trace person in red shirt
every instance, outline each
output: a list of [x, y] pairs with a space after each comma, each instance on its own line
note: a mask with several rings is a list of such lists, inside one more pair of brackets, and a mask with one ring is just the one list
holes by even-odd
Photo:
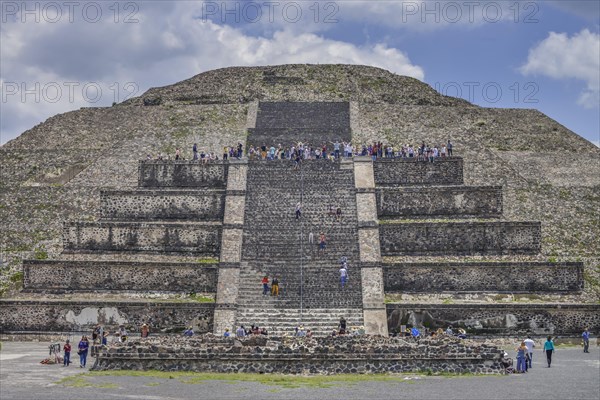
[[263, 296], [266, 296], [269, 292], [269, 280], [268, 276], [264, 276], [262, 280], [263, 290]]
[[70, 356], [71, 350], [72, 348], [69, 340], [67, 338], [65, 345], [63, 346], [64, 354], [64, 359], [63, 366], [68, 366], [70, 363]]

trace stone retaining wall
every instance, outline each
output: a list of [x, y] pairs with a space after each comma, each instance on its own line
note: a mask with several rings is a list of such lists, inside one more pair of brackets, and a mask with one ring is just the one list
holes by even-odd
[[76, 302], [70, 301], [52, 301], [0, 300], [0, 333], [37, 331], [44, 332], [91, 331], [96, 324], [101, 323], [109, 332], [117, 329], [119, 325], [125, 325], [128, 330], [137, 332], [142, 323], [149, 323], [152, 332], [167, 332], [182, 331], [186, 326], [194, 325], [196, 332], [212, 332], [214, 304], [208, 303], [128, 302], [84, 301]]
[[373, 163], [375, 182], [377, 186], [425, 185], [463, 185], [463, 159], [459, 157], [448, 157], [450, 158], [438, 159], [433, 163], [421, 161], [418, 162], [414, 159], [379, 159]]
[[180, 339], [166, 339], [154, 338], [121, 344], [102, 349], [93, 370], [148, 370], [235, 373], [329, 374], [352, 373], [421, 372], [428, 372], [500, 374], [504, 372], [501, 362], [504, 351], [495, 346], [450, 339], [424, 339], [419, 342], [408, 342], [398, 338], [366, 337], [282, 338], [256, 336], [241, 340], [230, 338], [210, 337], [206, 335], [200, 338]]
[[376, 192], [377, 198], [377, 216], [384, 218], [388, 217], [392, 218], [396, 217], [415, 218], [423, 217], [432, 218], [440, 217], [447, 218], [461, 218], [468, 217], [495, 218], [502, 217], [502, 187], [489, 186], [491, 187], [441, 186], [438, 187], [379, 188]]
[[194, 221], [203, 220], [222, 221], [224, 213], [225, 194], [224, 190], [197, 191], [193, 190], [162, 191], [150, 190], [138, 190], [134, 191], [102, 191], [100, 196], [101, 204], [101, 215], [103, 219], [138, 220], [189, 220]]
[[139, 162], [139, 187], [159, 188], [160, 187], [192, 187], [215, 188], [225, 188], [227, 180], [228, 164], [226, 161], [212, 161], [206, 164], [199, 161], [166, 161], [144, 160]]
[[583, 263], [509, 263], [479, 262], [477, 263], [419, 263], [385, 264], [383, 268], [385, 288], [386, 293], [398, 292], [413, 293], [466, 292], [530, 293], [535, 292], [580, 292], [583, 288]]
[[534, 222], [489, 221], [491, 222], [423, 222], [391, 223], [381, 224], [379, 228], [382, 252], [382, 256], [413, 255], [459, 255], [482, 254], [490, 255], [507, 254], [538, 254], [541, 248], [541, 223]]
[[441, 328], [446, 329], [450, 324], [455, 328], [463, 327], [469, 333], [475, 334], [492, 335], [521, 336], [529, 333], [539, 335], [574, 335], [579, 336], [587, 326], [592, 332], [600, 331], [600, 304], [585, 305], [575, 304], [512, 304], [403, 304], [387, 304], [388, 324], [390, 332], [398, 332], [401, 324], [418, 325], [423, 325], [433, 329]]
[[220, 250], [221, 224], [161, 223], [96, 222], [69, 222], [64, 225], [63, 236], [64, 248], [66, 252], [79, 252], [102, 251], [110, 252], [119, 251], [139, 251], [177, 253], [196, 254], [206, 256], [218, 256]]
[[24, 260], [23, 265], [24, 278], [23, 285], [25, 290], [44, 291], [84, 291], [88, 290], [149, 291], [191, 292], [204, 293], [215, 293], [217, 284], [217, 266], [193, 263], [145, 262], [77, 261], [47, 260]]

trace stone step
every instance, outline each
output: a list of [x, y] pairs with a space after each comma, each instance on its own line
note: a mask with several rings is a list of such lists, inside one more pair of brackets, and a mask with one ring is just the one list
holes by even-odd
[[216, 292], [218, 268], [218, 263], [210, 264], [166, 262], [86, 261], [52, 260], [23, 260], [23, 288], [28, 291], [119, 291], [123, 290], [132, 291], [156, 291], [212, 293]]
[[440, 186], [428, 187], [419, 186], [413, 187], [378, 188], [376, 192], [378, 218], [465, 218], [469, 217], [486, 218], [498, 218], [502, 216], [503, 201], [502, 194], [502, 187], [498, 186]]
[[463, 185], [463, 159], [459, 157], [437, 158], [433, 163], [422, 161], [416, 161], [416, 159], [379, 159], [373, 162], [374, 176], [376, 186], [393, 186], [416, 185]]
[[443, 263], [413, 263], [383, 264], [384, 289], [386, 293], [438, 293], [442, 292], [459, 293], [467, 292], [472, 293], [502, 292], [509, 293], [555, 293], [559, 292], [568, 293], [580, 293], [583, 289], [584, 281], [583, 277], [584, 267], [582, 262], [564, 263], [534, 262], [479, 262], [459, 263], [445, 262]]
[[78, 222], [65, 222], [63, 230], [63, 240], [65, 252], [112, 252], [119, 251], [196, 254], [202, 256], [214, 257], [219, 255], [221, 240], [221, 224], [213, 222], [194, 223], [188, 222], [110, 222], [106, 221], [90, 222], [76, 221]]
[[197, 221], [201, 220], [212, 221], [222, 221], [224, 213], [225, 197], [225, 191], [207, 189], [202, 191], [194, 190], [172, 190], [136, 190], [102, 191], [100, 195], [101, 207], [101, 219], [107, 220], [147, 221], [158, 220], [188, 220]]
[[379, 227], [382, 256], [423, 255], [464, 255], [483, 254], [487, 255], [508, 254], [538, 254], [541, 249], [541, 222], [533, 222], [489, 221], [483, 222], [404, 222], [400, 220], [386, 223], [380, 223]]
[[214, 303], [182, 302], [173, 302], [147, 299], [139, 300], [116, 301], [104, 300], [28, 300], [0, 299], [0, 333], [35, 331], [33, 332], [78, 332], [85, 331], [90, 332], [96, 324], [101, 323], [109, 332], [115, 332], [122, 323], [128, 331], [139, 332], [139, 328], [144, 322], [149, 324], [152, 332], [181, 332], [186, 326], [195, 325], [197, 333], [206, 332], [212, 332], [213, 327]]

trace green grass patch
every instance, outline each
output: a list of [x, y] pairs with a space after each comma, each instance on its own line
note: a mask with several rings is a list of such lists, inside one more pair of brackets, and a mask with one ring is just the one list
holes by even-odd
[[87, 374], [81, 374], [79, 375], [63, 378], [55, 384], [63, 385], [68, 387], [81, 388], [118, 388], [118, 385], [111, 383], [92, 383], [87, 379], [91, 376]]
[[216, 299], [212, 296], [208, 296], [201, 294], [192, 293], [188, 296], [191, 301], [202, 303], [214, 303]]
[[[436, 376], [449, 377], [456, 377], [479, 376], [471, 373], [435, 373], [428, 371], [417, 373], [395, 374], [354, 374], [322, 375], [308, 376], [302, 375], [256, 374], [237, 373], [233, 374], [216, 373], [175, 372], [157, 371], [98, 371], [65, 378], [56, 383], [74, 387], [101, 387], [88, 381], [89, 378], [103, 376], [116, 377], [120, 376], [135, 377], [146, 377], [160, 379], [175, 379], [182, 383], [189, 384], [203, 384], [209, 381], [217, 381], [227, 384], [237, 384], [241, 382], [253, 382], [284, 389], [307, 388], [328, 388], [343, 385], [343, 386], [358, 384], [362, 382], [394, 382], [403, 383], [414, 382], [410, 377]], [[161, 382], [150, 382], [147, 386], [157, 386]]]
[[218, 259], [214, 258], [201, 258], [195, 260], [195, 263], [206, 264], [216, 264], [218, 263]]

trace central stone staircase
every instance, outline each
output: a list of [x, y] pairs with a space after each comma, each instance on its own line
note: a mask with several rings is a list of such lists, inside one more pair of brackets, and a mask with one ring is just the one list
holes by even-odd
[[[293, 332], [293, 328], [302, 324], [317, 334], [327, 334], [337, 327], [340, 317], [344, 317], [350, 326], [362, 326], [362, 297], [358, 259], [358, 240], [355, 190], [352, 163], [334, 162], [319, 160], [305, 160], [297, 171], [289, 160], [249, 161], [245, 217], [237, 319], [237, 325], [256, 324], [273, 332], [281, 334]], [[263, 296], [261, 281], [265, 274], [271, 280], [275, 275], [280, 280], [280, 297]], [[344, 256], [348, 260], [350, 277], [347, 286], [342, 290], [339, 281], [339, 261]], [[327, 239], [327, 247], [324, 253], [318, 252], [319, 232], [324, 232]], [[341, 219], [329, 214], [329, 206], [342, 208]], [[302, 215], [300, 219], [295, 218], [295, 207], [298, 202], [302, 203]]]

